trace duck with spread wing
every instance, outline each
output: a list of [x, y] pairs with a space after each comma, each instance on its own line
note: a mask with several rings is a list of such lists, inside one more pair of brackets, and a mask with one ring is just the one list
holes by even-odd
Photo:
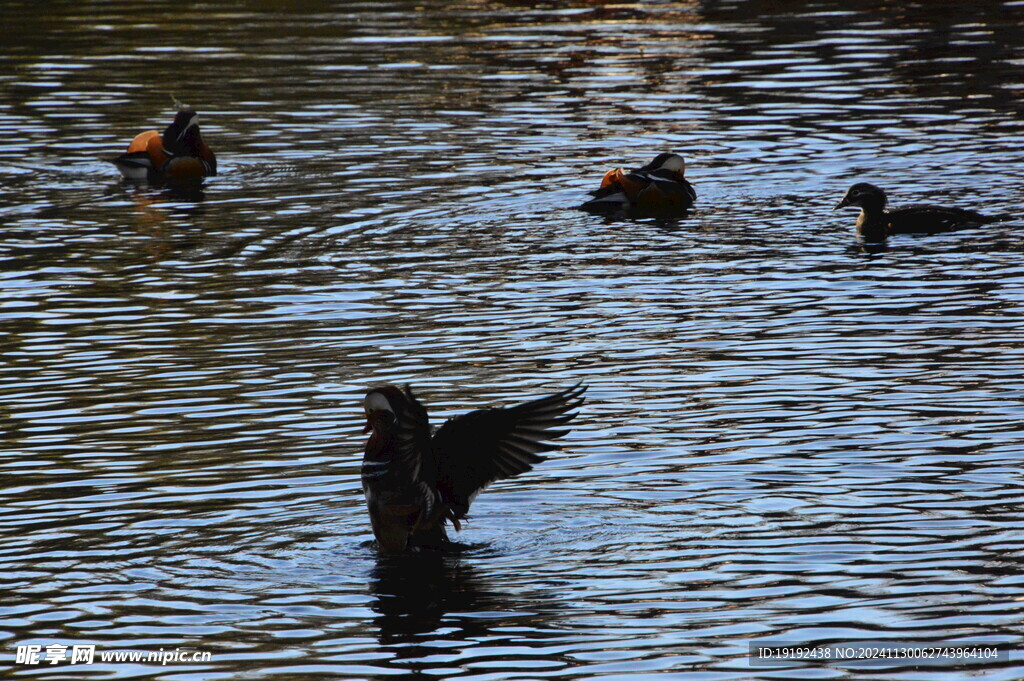
[[575, 410], [583, 403], [584, 386], [580, 384], [548, 396], [510, 407], [478, 409], [452, 418], [431, 434], [428, 412], [409, 387], [387, 385], [371, 389], [364, 400], [367, 422], [364, 432], [370, 432], [360, 474], [374, 534], [380, 550], [391, 553], [420, 548], [442, 548], [448, 541], [445, 526], [449, 521], [457, 531], [476, 495], [491, 482], [524, 473], [546, 458], [539, 454], [559, 449], [558, 445], [547, 442], [570, 432], [564, 426], [576, 416]]

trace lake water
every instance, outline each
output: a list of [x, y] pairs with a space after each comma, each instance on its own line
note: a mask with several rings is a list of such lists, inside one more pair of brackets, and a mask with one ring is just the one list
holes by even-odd
[[[854, 181], [883, 185], [894, 203], [935, 202], [1017, 215], [1024, 196], [1024, 2], [681, 2], [225, 3], [4, 3], [0, 80], [0, 430], [0, 676], [200, 680], [340, 678], [581, 679], [1024, 679], [1024, 655], [945, 666], [915, 660], [751, 666], [749, 645], [981, 642], [1024, 648], [1024, 428], [1024, 218], [932, 237], [897, 236], [883, 249], [865, 249], [854, 236], [855, 210], [831, 210]], [[512, 404], [580, 381], [589, 384], [588, 400], [562, 450], [526, 476], [495, 484], [475, 502], [459, 556], [383, 561], [374, 552], [359, 481], [365, 389], [381, 382], [411, 382], [435, 420], [487, 404]], [[121, 186], [110, 163], [136, 132], [170, 123], [172, 94], [196, 107], [221, 171], [197, 197]], [[680, 220], [602, 218], [574, 210], [610, 166], [639, 166], [666, 149], [685, 155], [698, 207]], [[210, 662], [15, 664], [17, 645], [94, 644], [101, 650], [209, 650]]]

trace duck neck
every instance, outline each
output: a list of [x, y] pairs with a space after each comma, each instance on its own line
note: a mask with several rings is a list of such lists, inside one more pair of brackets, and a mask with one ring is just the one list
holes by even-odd
[[370, 460], [384, 460], [388, 459], [388, 450], [392, 438], [390, 432], [375, 428], [372, 432], [366, 447], [365, 459]]
[[863, 237], [872, 240], [879, 240], [883, 239], [887, 236], [888, 228], [888, 222], [884, 208], [884, 201], [870, 202], [862, 204], [862, 210], [858, 218], [857, 224], [858, 230]]

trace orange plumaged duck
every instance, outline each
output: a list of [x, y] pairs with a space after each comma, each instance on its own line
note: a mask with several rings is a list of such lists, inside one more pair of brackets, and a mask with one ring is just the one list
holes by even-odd
[[622, 210], [637, 213], [659, 214], [669, 212], [682, 212], [692, 207], [697, 196], [693, 187], [685, 178], [685, 160], [675, 153], [661, 153], [645, 166], [627, 172], [618, 167], [607, 171], [603, 177], [599, 188], [592, 193], [593, 197], [579, 208], [597, 212]]
[[186, 106], [180, 108], [173, 121], [162, 134], [155, 130], [148, 130], [136, 136], [125, 153], [112, 160], [125, 179], [134, 182], [146, 182], [154, 184], [173, 184], [200, 183], [203, 178], [216, 175], [216, 156], [202, 139], [198, 123], [198, 115], [194, 109]]

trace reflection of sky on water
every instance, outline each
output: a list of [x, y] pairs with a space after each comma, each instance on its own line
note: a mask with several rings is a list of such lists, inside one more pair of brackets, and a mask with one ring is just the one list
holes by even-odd
[[[0, 557], [10, 598], [0, 605], [0, 628], [11, 642], [95, 642], [109, 648], [208, 647], [215, 661], [201, 670], [109, 667], [136, 678], [431, 675], [526, 678], [704, 671], [723, 679], [773, 678], [745, 663], [749, 640], [992, 637], [1019, 642], [1019, 467], [1022, 378], [1020, 221], [927, 238], [897, 237], [881, 253], [867, 253], [853, 240], [854, 215], [830, 210], [854, 180], [882, 184], [895, 202], [936, 201], [1014, 215], [1021, 201], [1020, 32], [1015, 3], [896, 5], [881, 2], [581, 3], [299, 4], [284, 12], [231, 6], [11, 4], [0, 101], [1, 416]], [[375, 560], [358, 480], [362, 390], [381, 381], [413, 381], [435, 420], [488, 403], [509, 403], [582, 379], [590, 398], [566, 449], [524, 477], [484, 492], [460, 538], [473, 547], [462, 555], [404, 570]], [[140, 129], [168, 124], [171, 93], [197, 107], [222, 169], [198, 197], [121, 187], [108, 163]], [[666, 148], [683, 152], [699, 197], [695, 212], [677, 221], [603, 219], [573, 210], [611, 165], [638, 166]], [[920, 678], [907, 666], [869, 671], [876, 679]], [[1013, 663], [989, 667], [1009, 679]]]

